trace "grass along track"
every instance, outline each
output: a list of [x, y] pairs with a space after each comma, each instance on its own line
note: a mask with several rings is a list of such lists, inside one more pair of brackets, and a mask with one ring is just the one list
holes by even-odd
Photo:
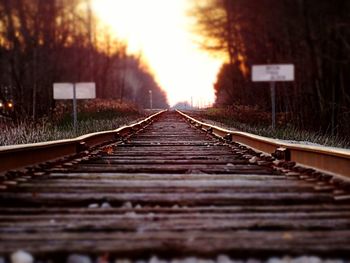
[[271, 129], [270, 122], [266, 117], [259, 121], [259, 116], [254, 115], [251, 120], [241, 117], [236, 117], [230, 112], [228, 112], [223, 109], [213, 109], [209, 109], [192, 111], [186, 111], [186, 113], [196, 118], [208, 123], [219, 126], [224, 127], [228, 129], [232, 129], [250, 133], [262, 136], [284, 140], [293, 141], [300, 143], [315, 145], [315, 144], [320, 145], [350, 149], [350, 141], [348, 137], [332, 135], [326, 135], [321, 132], [310, 131], [299, 129], [288, 123], [284, 123], [277, 126], [276, 129]]

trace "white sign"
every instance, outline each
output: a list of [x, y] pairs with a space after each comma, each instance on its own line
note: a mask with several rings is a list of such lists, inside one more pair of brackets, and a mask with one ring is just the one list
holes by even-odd
[[73, 99], [73, 84], [71, 83], [54, 83], [53, 89], [53, 93], [54, 99], [58, 100], [61, 99]]
[[[53, 90], [54, 99], [58, 100], [65, 99], [73, 99], [74, 95], [73, 91], [74, 85], [75, 84], [70, 83], [54, 83]], [[76, 99], [92, 99], [96, 98], [96, 87], [95, 83], [91, 82], [92, 83], [76, 83], [75, 85], [76, 93]]]
[[76, 86], [76, 98], [79, 99], [92, 99], [96, 98], [96, 90], [95, 83], [91, 82], [93, 83], [77, 83]]
[[294, 81], [295, 76], [294, 65], [292, 64], [273, 64], [271, 65], [254, 65], [252, 68], [252, 81], [257, 82], [273, 82], [290, 81]]

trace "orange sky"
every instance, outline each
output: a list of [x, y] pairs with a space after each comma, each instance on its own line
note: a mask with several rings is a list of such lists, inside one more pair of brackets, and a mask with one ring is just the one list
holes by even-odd
[[138, 53], [141, 51], [149, 66], [155, 74], [157, 81], [163, 89], [167, 92], [169, 102], [172, 106], [177, 102], [186, 100], [190, 101], [192, 96], [194, 105], [212, 103], [214, 99], [213, 83], [214, 83], [219, 69], [222, 63], [220, 59], [212, 57], [198, 47], [194, 40], [195, 36], [191, 29], [191, 20], [187, 15], [190, 0], [93, 0], [93, 7], [98, 17], [105, 23], [109, 25], [119, 39], [127, 41], [129, 48], [128, 53]]

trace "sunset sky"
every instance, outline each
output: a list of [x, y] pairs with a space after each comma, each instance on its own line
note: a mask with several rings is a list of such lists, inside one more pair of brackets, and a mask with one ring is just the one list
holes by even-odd
[[212, 57], [198, 47], [194, 39], [196, 37], [190, 24], [194, 22], [187, 16], [190, 0], [93, 0], [93, 7], [98, 17], [105, 23], [109, 25], [118, 38], [127, 41], [129, 49], [128, 53], [137, 53], [142, 52], [143, 56], [155, 75], [157, 81], [160, 85], [167, 93], [170, 105], [174, 105], [177, 102], [186, 100], [190, 102], [192, 96], [194, 105], [212, 103], [214, 100], [213, 84], [222, 61], [220, 59]]

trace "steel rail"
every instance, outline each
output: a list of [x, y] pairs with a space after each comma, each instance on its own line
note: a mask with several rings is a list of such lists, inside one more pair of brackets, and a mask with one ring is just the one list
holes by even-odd
[[335, 149], [319, 146], [314, 146], [299, 144], [292, 144], [274, 139], [239, 131], [234, 131], [215, 126], [198, 120], [178, 110], [176, 111], [190, 122], [199, 128], [214, 135], [226, 140], [240, 143], [260, 152], [271, 154], [278, 159], [295, 162], [300, 165], [308, 167], [330, 174], [340, 177], [344, 180], [350, 180], [350, 150]]
[[51, 160], [57, 159], [66, 156], [73, 155], [92, 147], [111, 141], [119, 139], [131, 133], [144, 127], [152, 122], [159, 115], [167, 110], [163, 110], [152, 115], [134, 124], [121, 127], [115, 130], [92, 133], [84, 135], [71, 139], [60, 140], [47, 142], [20, 145], [8, 146], [4, 146], [0, 147], [0, 173], [3, 172], [14, 169], [19, 169], [31, 165], [33, 165]]

